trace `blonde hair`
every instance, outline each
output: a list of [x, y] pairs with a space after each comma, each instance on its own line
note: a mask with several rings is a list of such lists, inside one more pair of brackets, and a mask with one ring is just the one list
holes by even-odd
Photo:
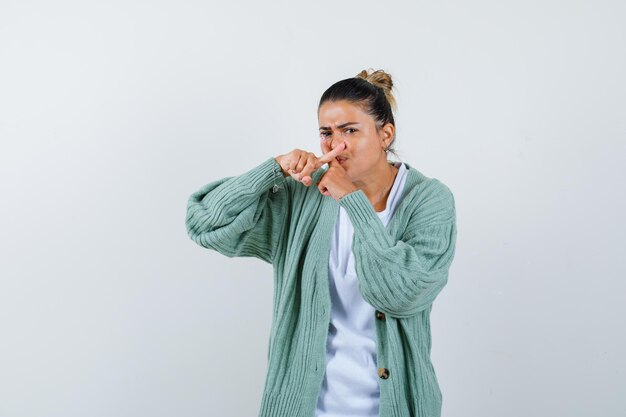
[[377, 70], [373, 70], [371, 67], [367, 70], [363, 70], [357, 74], [355, 78], [361, 78], [382, 89], [388, 102], [393, 111], [397, 110], [397, 105], [396, 100], [392, 91], [394, 85], [390, 74], [381, 69]]

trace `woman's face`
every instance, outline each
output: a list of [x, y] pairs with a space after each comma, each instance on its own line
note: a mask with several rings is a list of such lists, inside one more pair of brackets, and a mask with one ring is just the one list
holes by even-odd
[[384, 151], [393, 138], [394, 127], [390, 122], [377, 131], [374, 119], [357, 105], [345, 100], [331, 102], [327, 100], [318, 110], [318, 118], [320, 137], [325, 140], [330, 149], [335, 149], [344, 139], [347, 147], [337, 158], [353, 182], [378, 174], [378, 170], [387, 167], [387, 157]]

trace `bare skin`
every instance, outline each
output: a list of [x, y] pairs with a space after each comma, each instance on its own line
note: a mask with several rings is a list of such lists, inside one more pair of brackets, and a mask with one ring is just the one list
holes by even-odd
[[386, 201], [398, 171], [393, 165], [389, 164], [385, 150], [393, 138], [395, 127], [390, 122], [378, 128], [374, 119], [359, 106], [344, 100], [333, 102], [326, 102], [319, 109], [318, 120], [321, 137], [320, 145], [323, 155], [319, 158], [313, 153], [297, 149], [275, 158], [280, 165], [285, 175], [289, 175], [306, 186], [312, 185], [311, 174], [325, 163], [329, 163], [329, 168], [316, 185], [322, 194], [338, 200], [344, 196], [359, 189], [363, 191], [376, 211], [383, 211], [386, 206]]

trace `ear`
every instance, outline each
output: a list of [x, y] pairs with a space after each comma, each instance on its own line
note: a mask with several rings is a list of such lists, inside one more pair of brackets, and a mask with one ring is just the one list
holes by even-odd
[[381, 129], [381, 145], [383, 150], [387, 148], [391, 143], [393, 139], [395, 131], [395, 126], [391, 123], [386, 123]]

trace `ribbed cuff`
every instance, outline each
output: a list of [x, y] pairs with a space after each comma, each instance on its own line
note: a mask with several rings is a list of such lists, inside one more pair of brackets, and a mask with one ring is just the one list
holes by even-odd
[[356, 233], [360, 232], [364, 232], [371, 235], [370, 237], [378, 242], [382, 246], [386, 245], [390, 246], [394, 243], [390, 241], [390, 237], [385, 228], [385, 227], [367, 198], [363, 190], [359, 189], [348, 194], [339, 199], [338, 203], [345, 209], [349, 216], [352, 224]]
[[355, 221], [366, 222], [369, 217], [376, 214], [371, 204], [362, 190], [358, 189], [345, 195], [339, 199], [338, 203], [351, 215], [351, 219]]
[[284, 187], [285, 179], [280, 166], [274, 157], [270, 157], [262, 163], [244, 174], [246, 177], [250, 177], [250, 185], [255, 189], [264, 191], [271, 189], [273, 193], [277, 192]]

